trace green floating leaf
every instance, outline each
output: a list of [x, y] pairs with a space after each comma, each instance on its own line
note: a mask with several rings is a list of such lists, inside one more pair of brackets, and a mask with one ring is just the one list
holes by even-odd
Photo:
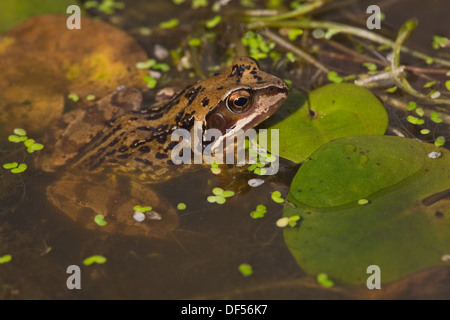
[[271, 197], [274, 202], [279, 203], [283, 203], [285, 200], [281, 197], [281, 193], [278, 191], [274, 191], [273, 193], [272, 191]]
[[17, 162], [13, 162], [11, 163], [7, 163], [3, 164], [3, 168], [5, 169], [9, 169], [7, 170], [15, 168], [19, 165], [18, 164]]
[[[303, 161], [319, 147], [331, 140], [347, 136], [354, 136], [370, 134], [384, 134], [388, 124], [388, 118], [387, 113], [381, 102], [367, 89], [351, 84], [328, 84], [309, 93], [310, 107], [303, 95], [294, 91], [290, 94], [287, 101], [280, 110], [265, 122], [264, 127], [270, 129], [279, 129], [279, 156], [297, 162]], [[262, 145], [264, 149], [271, 151], [270, 140], [268, 137], [269, 147]]]
[[216, 15], [215, 17], [210, 20], [206, 21], [205, 26], [208, 28], [213, 28], [219, 24], [221, 22], [222, 18], [220, 15]]
[[8, 141], [11, 142], [18, 143], [26, 141], [28, 138], [26, 136], [10, 135], [8, 137]]
[[251, 212], [250, 215], [251, 217], [255, 219], [259, 218], [263, 218], [264, 216], [267, 211], [266, 206], [262, 205], [258, 205], [256, 208], [256, 210]]
[[20, 128], [15, 128], [13, 132], [15, 132], [13, 133], [19, 136], [26, 136], [27, 134], [27, 133], [24, 129]]
[[88, 257], [83, 260], [83, 264], [87, 266], [94, 264], [92, 263], [102, 264], [106, 262], [107, 260], [104, 256], [98, 255], [95, 255]]
[[185, 210], [187, 207], [185, 203], [180, 203], [177, 205], [177, 209], [180, 210]]
[[410, 111], [414, 110], [417, 106], [416, 102], [410, 101], [407, 106], [406, 109]]
[[[285, 219], [298, 214], [302, 220], [296, 227], [284, 229], [285, 242], [301, 268], [310, 274], [325, 273], [335, 281], [364, 286], [367, 279], [366, 268], [374, 263], [382, 269], [381, 283], [388, 283], [429, 267], [446, 264], [441, 259], [442, 253], [450, 253], [450, 215], [447, 195], [450, 188], [448, 173], [450, 152], [442, 147], [440, 157], [428, 157], [437, 147], [419, 141], [401, 137], [372, 135], [337, 139], [321, 147], [300, 168], [292, 182], [287, 200], [296, 206], [287, 206], [283, 208]], [[370, 199], [370, 205], [358, 205], [359, 199]]]
[[176, 18], [174, 18], [167, 21], [161, 22], [159, 25], [160, 28], [163, 29], [170, 29], [174, 28], [179, 25], [179, 20]]
[[68, 98], [74, 101], [74, 102], [78, 102], [79, 100], [79, 99], [78, 95], [74, 93], [70, 93], [68, 96]]
[[327, 76], [329, 81], [330, 81], [334, 83], [339, 83], [343, 82], [343, 78], [339, 76], [338, 75], [335, 71], [330, 71], [332, 72], [329, 72]]
[[104, 226], [108, 224], [107, 223], [104, 219], [104, 215], [103, 214], [99, 214], [94, 217], [94, 219], [95, 223], [100, 226]]
[[438, 147], [445, 145], [446, 140], [444, 136], [441, 136], [437, 137], [434, 143], [435, 146]]
[[12, 260], [12, 256], [9, 254], [5, 254], [7, 255], [0, 256], [0, 264], [3, 264], [11, 261]]
[[251, 265], [246, 263], [243, 263], [239, 265], [238, 269], [243, 276], [249, 276], [253, 274], [253, 269]]
[[137, 205], [133, 207], [133, 210], [135, 211], [144, 212], [142, 213], [147, 212], [152, 210], [152, 207], [150, 206], [143, 206]]
[[317, 282], [323, 286], [327, 288], [334, 286], [334, 285], [333, 281], [329, 280], [328, 275], [325, 273], [321, 273], [317, 275]]
[[19, 165], [15, 168], [11, 169], [11, 173], [14, 173], [15, 174], [24, 172], [27, 168], [27, 165], [24, 163], [23, 163]]

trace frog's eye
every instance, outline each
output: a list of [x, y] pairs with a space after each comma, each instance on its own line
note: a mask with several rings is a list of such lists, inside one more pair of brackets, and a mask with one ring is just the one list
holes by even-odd
[[227, 97], [226, 101], [226, 105], [227, 107], [231, 112], [239, 114], [244, 112], [248, 110], [248, 109], [252, 104], [252, 95], [246, 90], [238, 90], [233, 92]]

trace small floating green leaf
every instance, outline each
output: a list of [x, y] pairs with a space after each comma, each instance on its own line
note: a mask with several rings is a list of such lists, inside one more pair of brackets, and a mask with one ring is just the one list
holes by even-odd
[[359, 199], [358, 201], [358, 205], [367, 205], [369, 202], [369, 200], [365, 199]]
[[17, 174], [15, 173], [20, 173], [24, 172], [27, 168], [27, 165], [25, 163], [21, 163], [23, 164], [18, 165], [18, 167], [12, 169], [11, 172], [12, 173]]
[[229, 190], [225, 190], [224, 192], [223, 190], [222, 196], [225, 197], [230, 197], [234, 195], [236, 193], [233, 191]]
[[88, 257], [83, 260], [83, 264], [87, 266], [91, 265], [94, 263], [98, 264], [102, 264], [106, 262], [107, 260], [104, 256], [98, 255], [94, 255], [89, 257]]
[[327, 288], [334, 286], [334, 285], [333, 281], [329, 280], [328, 275], [325, 273], [321, 273], [317, 275], [317, 282], [323, 286]]
[[152, 207], [150, 206], [143, 206], [137, 205], [133, 207], [134, 212], [135, 211], [144, 212], [151, 211], [152, 209]]
[[278, 191], [274, 191], [273, 193], [272, 191], [271, 197], [274, 202], [279, 203], [283, 203], [285, 200], [281, 197], [281, 193]]
[[424, 135], [431, 133], [430, 132], [430, 130], [428, 129], [421, 129], [420, 133]]
[[202, 43], [201, 39], [197, 38], [190, 38], [188, 41], [188, 45], [192, 47], [199, 47]]
[[177, 208], [179, 210], [185, 210], [187, 208], [186, 204], [181, 202], [182, 203], [178, 203]]
[[222, 18], [220, 15], [217, 15], [211, 19], [207, 21], [206, 20], [205, 26], [208, 28], [213, 28], [218, 24], [221, 22]]
[[17, 135], [20, 136], [26, 136], [27, 132], [24, 129], [20, 128], [15, 128], [13, 132]]
[[426, 82], [423, 86], [423, 88], [429, 88], [435, 85], [436, 83], [436, 81], [428, 81], [430, 82]]
[[414, 110], [417, 106], [417, 103], [412, 101], [410, 101], [407, 106], [406, 109], [410, 111]]
[[385, 89], [385, 92], [391, 93], [395, 93], [397, 91], [397, 87], [395, 86]]
[[421, 117], [425, 114], [425, 111], [422, 109], [424, 108], [418, 108], [414, 111]]
[[9, 169], [7, 170], [15, 168], [19, 165], [18, 164], [17, 162], [13, 162], [11, 163], [7, 163], [3, 164], [3, 168], [5, 169]]
[[223, 189], [219, 187], [215, 187], [214, 189], [213, 187], [212, 193], [216, 195], [222, 195], [224, 191]]
[[267, 211], [266, 206], [262, 205], [258, 205], [256, 208], [256, 210], [251, 212], [250, 215], [251, 217], [255, 219], [264, 217], [264, 216]]
[[445, 83], [445, 85], [446, 89], [450, 91], [450, 80], [447, 80]]
[[239, 265], [238, 269], [240, 273], [244, 276], [249, 276], [253, 274], [253, 269], [251, 265], [246, 263], [243, 263]]
[[74, 101], [74, 102], [78, 102], [79, 100], [79, 99], [78, 95], [74, 93], [70, 93], [68, 96], [68, 98]]
[[86, 98], [87, 101], [91, 101], [95, 99], [97, 97], [95, 95], [91, 94], [89, 94]]
[[335, 71], [330, 71], [332, 72], [329, 72], [327, 76], [329, 81], [330, 81], [334, 83], [339, 83], [343, 82], [343, 78], [339, 76], [338, 75]]
[[12, 256], [9, 254], [7, 254], [0, 257], [0, 264], [2, 264], [10, 262], [12, 260]]
[[104, 226], [108, 224], [107, 223], [104, 219], [104, 215], [103, 214], [99, 214], [94, 217], [94, 219], [95, 223], [100, 226]]
[[28, 147], [29, 147], [35, 143], [35, 140], [33, 139], [27, 139], [24, 143], [25, 146]]
[[160, 28], [163, 29], [169, 29], [174, 28], [179, 25], [179, 20], [176, 18], [174, 18], [167, 21], [161, 22], [159, 25]]
[[152, 76], [148, 75], [145, 75], [147, 76], [143, 76], [145, 77], [143, 78], [149, 88], [155, 88], [157, 84], [156, 78], [155, 80]]
[[443, 120], [440, 116], [438, 112], [431, 112], [430, 116], [432, 121], [436, 123], [442, 123], [443, 121]]
[[438, 147], [445, 145], [446, 141], [445, 137], [444, 136], [440, 136], [436, 138], [434, 144], [437, 148]]
[[303, 30], [301, 29], [290, 29], [288, 33], [288, 39], [292, 41], [296, 40], [298, 37], [299, 36], [303, 34]]

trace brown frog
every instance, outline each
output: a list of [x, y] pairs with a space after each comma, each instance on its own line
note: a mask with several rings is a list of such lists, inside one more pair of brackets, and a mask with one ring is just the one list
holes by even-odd
[[[121, 88], [84, 110], [74, 110], [64, 116], [55, 132], [51, 133], [44, 141], [46, 147], [36, 159], [36, 166], [46, 171], [54, 171], [60, 167], [64, 167], [58, 180], [47, 188], [48, 198], [65, 213], [88, 228], [133, 235], [138, 234], [161, 238], [177, 225], [178, 219], [175, 210], [154, 192], [157, 183], [174, 177], [182, 171], [197, 165], [174, 164], [171, 159], [171, 151], [177, 143], [171, 140], [172, 132], [177, 129], [193, 130], [194, 121], [201, 121], [203, 130], [215, 128], [225, 134], [227, 129], [248, 129], [258, 124], [274, 113], [284, 102], [288, 94], [288, 87], [281, 79], [260, 70], [254, 60], [244, 57], [235, 59], [230, 67], [220, 74], [187, 87], [168, 100], [159, 102], [149, 107], [141, 107], [142, 96], [138, 89], [130, 88]], [[161, 215], [161, 220], [147, 220], [139, 223], [133, 219], [133, 205], [149, 205]], [[94, 216], [104, 214], [107, 225], [100, 228], [94, 221]]]

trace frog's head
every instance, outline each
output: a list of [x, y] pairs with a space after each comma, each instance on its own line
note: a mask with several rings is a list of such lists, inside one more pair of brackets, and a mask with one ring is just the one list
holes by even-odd
[[235, 132], [252, 128], [271, 116], [285, 101], [289, 93], [289, 89], [285, 82], [277, 77], [260, 70], [257, 64], [252, 58], [240, 57], [234, 60], [231, 66], [221, 73], [209, 79], [201, 81], [191, 88], [195, 98], [196, 104], [192, 103], [191, 107], [195, 108], [195, 121], [202, 121], [204, 129], [214, 128], [221, 131], [224, 139], [228, 136], [233, 136]]

